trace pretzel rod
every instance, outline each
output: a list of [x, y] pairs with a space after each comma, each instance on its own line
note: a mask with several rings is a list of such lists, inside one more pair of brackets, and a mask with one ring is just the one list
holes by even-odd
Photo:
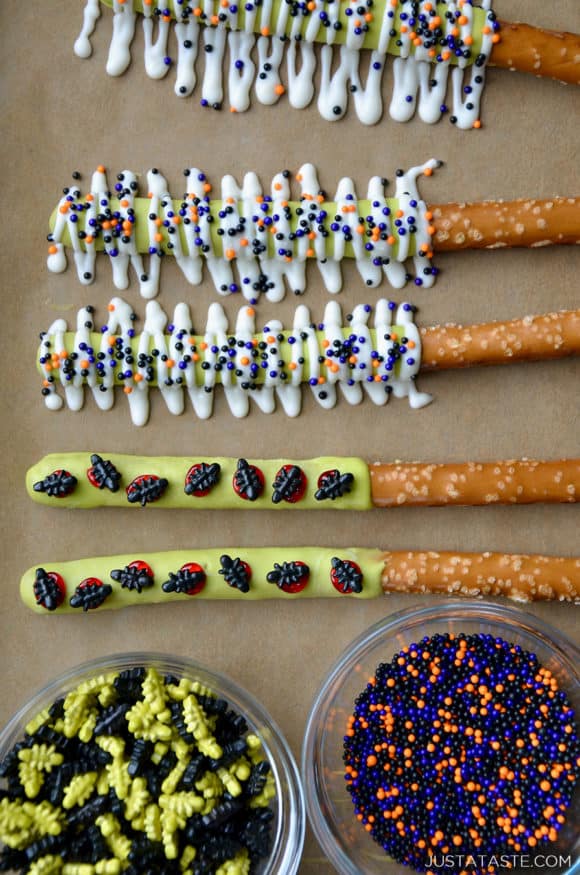
[[568, 84], [580, 85], [580, 35], [567, 32], [553, 31], [534, 27], [528, 24], [500, 21], [501, 39], [494, 47], [492, 56], [489, 62], [491, 66], [506, 68], [515, 71], [532, 74], [539, 77], [549, 77]]
[[366, 510], [374, 507], [468, 505], [550, 503], [571, 503], [580, 501], [580, 459], [545, 461], [519, 460], [441, 464], [396, 462], [368, 464], [359, 458], [327, 457], [303, 460], [139, 456], [111, 453], [68, 452], [47, 455], [27, 471], [26, 490], [32, 499], [47, 506], [78, 508], [113, 507], [144, 507], [152, 502], [159, 508], [227, 509], [311, 509]]
[[224, 309], [216, 302], [209, 307], [205, 334], [195, 334], [188, 305], [177, 304], [172, 323], [156, 301], [148, 302], [142, 332], [135, 330], [136, 313], [120, 297], [111, 300], [107, 323], [96, 332], [92, 306], [79, 310], [76, 331], [70, 332], [64, 319], [57, 319], [41, 337], [37, 367], [44, 377], [42, 391], [48, 409], [57, 410], [63, 406], [59, 386], [70, 409], [79, 411], [83, 407], [85, 386], [90, 389], [99, 408], [106, 411], [114, 405], [115, 387], [124, 388], [134, 425], [145, 425], [149, 415], [149, 388], [158, 387], [172, 415], [182, 414], [187, 393], [198, 416], [204, 419], [212, 414], [215, 385], [221, 385], [232, 414], [237, 417], [248, 415], [251, 398], [265, 414], [274, 412], [277, 397], [289, 417], [300, 413], [303, 383], [309, 386], [318, 404], [327, 410], [336, 404], [338, 386], [347, 402], [356, 405], [367, 395], [374, 404], [383, 406], [391, 396], [408, 398], [412, 408], [424, 407], [432, 397], [419, 391], [415, 382], [420, 369], [453, 369], [475, 364], [497, 364], [542, 358], [560, 358], [580, 353], [580, 311], [566, 311], [518, 320], [463, 327], [437, 326], [419, 331], [414, 322], [415, 307], [379, 299], [373, 316], [374, 328], [368, 327], [373, 307], [359, 304], [344, 322], [340, 307], [334, 300], [326, 306], [323, 323], [314, 323], [306, 306], [297, 307], [292, 330], [286, 332], [277, 320], [271, 320], [257, 333], [253, 307], [241, 307], [232, 333]]
[[99, 609], [113, 609], [142, 604], [154, 604], [191, 598], [252, 600], [278, 598], [323, 598], [349, 596], [359, 599], [369, 599], [393, 592], [456, 594], [468, 596], [501, 595], [521, 602], [554, 599], [577, 602], [580, 598], [580, 559], [486, 553], [426, 553], [388, 552], [359, 548], [337, 550], [323, 547], [271, 548], [196, 549], [166, 552], [131, 554], [48, 563], [30, 568], [22, 577], [20, 588], [21, 598], [27, 606], [39, 613], [76, 613]]
[[538, 555], [514, 555], [497, 553], [409, 552], [389, 552], [383, 554], [385, 563], [382, 586], [385, 593], [402, 592], [406, 593], [455, 594], [466, 596], [503, 596], [521, 602], [540, 600], [580, 601], [580, 558], [569, 558]]
[[63, 272], [67, 265], [66, 248], [72, 248], [79, 281], [84, 285], [94, 282], [97, 252], [105, 252], [109, 258], [115, 287], [123, 290], [129, 285], [129, 270], [132, 266], [143, 297], [152, 298], [158, 293], [162, 255], [173, 255], [186, 280], [193, 285], [201, 283], [205, 264], [220, 295], [241, 292], [250, 303], [256, 303], [262, 293], [272, 302], [283, 299], [286, 286], [297, 295], [306, 289], [306, 262], [315, 260], [327, 290], [334, 294], [342, 289], [341, 260], [354, 257], [361, 278], [368, 287], [377, 287], [385, 276], [392, 287], [401, 288], [412, 278], [417, 286], [431, 287], [439, 270], [432, 264], [433, 251], [530, 246], [580, 243], [580, 198], [561, 198], [438, 205], [429, 206], [420, 198], [418, 179], [431, 175], [442, 162], [432, 159], [405, 172], [397, 169], [395, 197], [384, 197], [387, 180], [374, 176], [369, 181], [366, 199], [359, 199], [352, 179], [344, 178], [339, 182], [334, 201], [328, 200], [312, 164], [304, 164], [295, 176], [300, 188], [300, 200], [291, 200], [290, 173], [284, 170], [273, 178], [269, 194], [265, 194], [255, 173], [246, 173], [241, 187], [231, 175], [222, 177], [220, 198], [211, 197], [212, 185], [198, 168], [185, 169], [186, 189], [179, 200], [172, 197], [165, 177], [155, 168], [147, 173], [148, 198], [140, 197], [137, 176], [128, 169], [119, 174], [112, 192], [103, 166], [99, 166], [91, 178], [90, 191], [84, 196], [77, 184], [66, 188], [50, 220], [47, 267], [53, 272]]
[[[356, 112], [363, 124], [376, 124], [383, 114], [382, 78], [388, 55], [393, 55], [393, 93], [388, 112], [396, 121], [407, 121], [417, 113], [424, 122], [433, 123], [449, 112], [450, 121], [462, 129], [481, 127], [479, 110], [487, 63], [577, 83], [579, 79], [579, 38], [572, 34], [562, 34], [524, 25], [504, 23], [506, 46], [490, 0], [483, 0], [479, 8], [468, 2], [433, 2], [426, 0], [353, 0], [349, 2], [314, 0], [308, 4], [270, 0], [236, 4], [206, 0], [186, 5], [169, 0], [163, 9], [141, 1], [102, 0], [114, 10], [112, 38], [106, 68], [109, 75], [119, 76], [130, 64], [137, 13], [142, 15], [145, 44], [145, 71], [153, 79], [163, 78], [175, 62], [168, 54], [168, 40], [172, 24], [176, 27], [177, 47], [175, 94], [182, 97], [192, 94], [197, 83], [195, 64], [199, 54], [206, 57], [201, 89], [201, 106], [222, 109], [224, 97], [224, 81], [227, 76], [230, 110], [236, 112], [248, 110], [252, 85], [261, 104], [274, 105], [287, 91], [291, 107], [305, 108], [317, 94], [317, 107], [324, 118], [332, 122], [344, 116], [351, 92]], [[81, 32], [73, 48], [78, 57], [87, 58], [92, 54], [90, 38], [100, 13], [99, 0], [87, 0]], [[360, 76], [359, 61], [362, 50], [372, 52], [366, 82]], [[313, 44], [321, 42], [319, 82], [314, 82], [318, 59]], [[259, 64], [255, 65], [251, 53], [257, 43]], [[286, 55], [285, 85], [279, 71]], [[446, 96], [450, 72], [452, 80], [450, 96]], [[229, 49], [229, 70], [225, 56], [226, 43]], [[299, 50], [301, 65], [296, 64]]]

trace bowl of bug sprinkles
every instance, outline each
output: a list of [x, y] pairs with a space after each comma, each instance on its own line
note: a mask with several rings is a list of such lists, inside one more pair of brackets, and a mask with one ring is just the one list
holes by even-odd
[[298, 869], [304, 837], [305, 811], [298, 769], [283, 736], [262, 705], [231, 680], [190, 660], [150, 653], [129, 653], [88, 662], [62, 675], [34, 696], [12, 719], [0, 735], [0, 871], [41, 875], [154, 875], [248, 875], [294, 875]]
[[393, 615], [372, 627], [348, 647], [329, 673], [312, 705], [304, 740], [302, 766], [308, 816], [321, 847], [337, 871], [346, 875], [401, 875], [413, 870], [431, 875], [489, 875], [502, 872], [580, 873], [580, 734], [577, 715], [580, 711], [580, 654], [578, 649], [540, 619], [509, 606], [452, 600], [433, 607], [416, 607]]

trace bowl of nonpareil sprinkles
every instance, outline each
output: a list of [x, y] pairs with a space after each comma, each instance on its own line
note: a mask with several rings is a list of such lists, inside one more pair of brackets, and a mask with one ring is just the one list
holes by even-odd
[[75, 668], [48, 685], [18, 712], [0, 735], [0, 870], [38, 875], [218, 875], [293, 875], [297, 872], [304, 836], [304, 806], [297, 768], [285, 740], [262, 706], [232, 681], [193, 662], [157, 654], [134, 653], [97, 660]]
[[580, 873], [580, 734], [576, 715], [580, 709], [580, 654], [574, 646], [540, 620], [517, 609], [483, 603], [448, 601], [436, 607], [417, 607], [386, 618], [354, 641], [331, 670], [311, 709], [303, 750], [303, 775], [307, 809], [313, 829], [327, 857], [341, 875], [401, 875], [413, 870], [431, 875], [491, 875], [495, 873]]

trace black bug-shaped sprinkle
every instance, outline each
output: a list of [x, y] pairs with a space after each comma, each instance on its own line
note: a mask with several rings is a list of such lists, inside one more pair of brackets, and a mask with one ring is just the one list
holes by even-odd
[[169, 572], [170, 579], [162, 584], [163, 591], [167, 593], [178, 593], [192, 595], [196, 595], [204, 588], [206, 580], [206, 575], [204, 570], [196, 563], [188, 563], [175, 573]]
[[154, 577], [150, 566], [143, 562], [139, 561], [135, 561], [124, 567], [124, 569], [115, 569], [110, 572], [111, 578], [120, 583], [122, 587], [131, 591], [136, 590], [139, 594], [144, 590], [154, 585]]
[[206, 495], [216, 486], [219, 481], [221, 473], [221, 467], [217, 462], [211, 463], [201, 462], [191, 467], [186, 475], [184, 491], [187, 495], [193, 495], [197, 497], [202, 497]]
[[355, 563], [349, 560], [342, 560], [337, 557], [332, 557], [331, 562], [332, 567], [331, 574], [331, 581], [334, 587], [340, 592], [344, 594], [353, 593], [360, 593], [363, 588], [363, 575], [359, 566]]
[[296, 503], [302, 498], [305, 492], [307, 483], [306, 476], [300, 467], [296, 465], [284, 465], [277, 472], [273, 485], [272, 503], [277, 504], [284, 501], [291, 503]]
[[250, 796], [256, 796], [260, 794], [264, 788], [269, 773], [271, 769], [269, 762], [265, 760], [252, 766], [251, 773], [249, 778], [244, 788], [246, 793]]
[[143, 508], [149, 503], [157, 501], [164, 493], [168, 485], [168, 480], [154, 475], [141, 475], [133, 480], [126, 489], [127, 498], [130, 503], [140, 503]]
[[104, 602], [112, 593], [112, 587], [108, 584], [104, 584], [99, 580], [95, 578], [88, 578], [79, 584], [70, 600], [71, 607], [76, 608], [82, 608], [84, 612], [100, 607]]
[[15, 849], [5, 847], [0, 852], [0, 872], [21, 871], [26, 871], [28, 867], [28, 863], [25, 852]]
[[179, 787], [186, 791], [194, 790], [195, 784], [207, 767], [207, 758], [201, 754], [194, 755], [188, 764], [182, 776]]
[[41, 481], [34, 483], [33, 488], [35, 492], [44, 493], [50, 497], [63, 498], [71, 494], [75, 489], [78, 481], [76, 477], [66, 470], [58, 469], [48, 475]]
[[267, 574], [267, 581], [276, 585], [278, 588], [287, 593], [297, 593], [304, 589], [308, 582], [309, 574], [309, 568], [305, 563], [298, 561], [292, 562], [283, 562], [280, 566], [279, 562], [274, 564], [274, 569]]
[[38, 568], [35, 574], [35, 578], [33, 586], [33, 593], [37, 604], [52, 612], [58, 608], [64, 600], [66, 592], [64, 582], [61, 576], [54, 572], [48, 572], [42, 568]]
[[92, 485], [100, 489], [106, 488], [115, 493], [119, 490], [121, 477], [120, 473], [113, 463], [109, 460], [104, 460], [98, 453], [91, 455], [91, 466], [87, 472], [87, 476]]
[[344, 496], [346, 493], [350, 493], [354, 480], [354, 475], [348, 472], [343, 474], [337, 469], [333, 469], [323, 473], [318, 480], [318, 488], [315, 494], [315, 499], [318, 501], [329, 500], [333, 501]]
[[241, 829], [239, 836], [242, 845], [247, 848], [253, 860], [266, 857], [270, 852], [272, 839], [271, 834], [271, 821], [273, 817], [273, 811], [270, 809], [260, 809], [251, 813], [248, 819]]
[[250, 464], [244, 459], [239, 459], [237, 465], [233, 478], [233, 484], [235, 492], [242, 498], [251, 501], [255, 501], [262, 495], [264, 488], [264, 478], [262, 473], [259, 468]]
[[247, 743], [244, 737], [240, 737], [224, 745], [222, 751], [222, 756], [218, 759], [210, 759], [209, 764], [211, 769], [216, 770], [219, 768], [228, 766], [246, 752], [247, 748]]
[[208, 814], [202, 816], [202, 822], [204, 826], [211, 829], [215, 829], [221, 827], [235, 815], [240, 811], [244, 804], [242, 800], [238, 798], [236, 799], [228, 799], [220, 804], [215, 806]]
[[109, 735], [113, 733], [122, 733], [126, 726], [125, 715], [131, 706], [127, 703], [121, 703], [112, 705], [102, 711], [96, 723], [93, 731], [95, 736], [106, 734]]
[[133, 745], [127, 770], [130, 777], [135, 777], [141, 775], [149, 761], [152, 750], [151, 744], [147, 741], [143, 739], [136, 739]]
[[251, 570], [249, 565], [238, 557], [233, 558], [224, 553], [220, 558], [221, 569], [217, 572], [223, 576], [225, 581], [229, 586], [237, 589], [243, 593], [247, 593], [250, 588], [250, 584]]

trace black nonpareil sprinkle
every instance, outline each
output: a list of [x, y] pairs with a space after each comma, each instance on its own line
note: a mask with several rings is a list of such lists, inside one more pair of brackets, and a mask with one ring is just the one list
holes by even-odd
[[35, 492], [44, 493], [50, 497], [63, 498], [71, 494], [75, 489], [78, 481], [76, 477], [66, 470], [59, 469], [50, 473], [41, 481], [34, 483], [33, 488]]
[[481, 861], [468, 871], [480, 875], [497, 871], [493, 858], [550, 852], [563, 825], [580, 773], [580, 740], [571, 703], [552, 671], [542, 666], [535, 654], [491, 634], [442, 634], [429, 636], [404, 648], [387, 663], [382, 663], [354, 703], [354, 713], [348, 718], [343, 751], [346, 785], [354, 806], [354, 814], [373, 839], [394, 859], [423, 873], [432, 870], [432, 855], [459, 854]]

